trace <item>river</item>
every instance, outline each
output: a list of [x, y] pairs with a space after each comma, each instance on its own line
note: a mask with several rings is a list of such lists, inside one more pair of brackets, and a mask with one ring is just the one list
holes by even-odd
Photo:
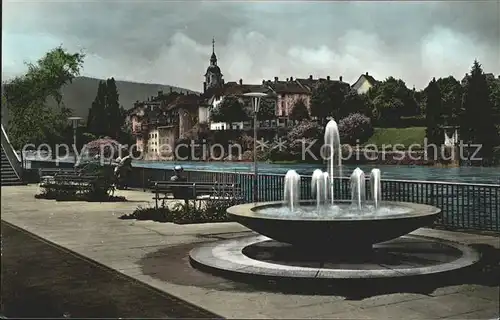
[[[494, 184], [500, 184], [500, 167], [468, 167], [446, 168], [419, 166], [385, 165], [360, 165], [359, 167], [367, 173], [373, 168], [377, 167], [382, 171], [382, 179], [414, 180], [443, 181]], [[132, 165], [140, 167], [172, 169], [176, 165], [181, 165], [186, 170], [214, 171], [231, 172], [253, 172], [253, 164], [246, 162], [189, 162], [185, 161], [175, 162], [162, 162], [134, 161]], [[258, 167], [260, 173], [285, 174], [288, 170], [293, 169], [303, 175], [311, 175], [314, 169], [320, 168], [326, 170], [326, 168], [321, 168], [316, 164], [281, 164], [259, 163]], [[345, 165], [343, 171], [346, 176], [350, 174], [357, 166], [353, 165]]]

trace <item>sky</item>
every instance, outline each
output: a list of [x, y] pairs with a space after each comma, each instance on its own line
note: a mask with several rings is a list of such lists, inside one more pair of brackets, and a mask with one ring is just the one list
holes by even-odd
[[83, 50], [86, 54], [83, 75], [101, 78], [114, 77], [121, 80], [166, 84], [201, 91], [212, 48], [213, 36], [218, 62], [226, 82], [242, 79], [244, 83], [261, 83], [263, 79], [315, 76], [336, 78], [341, 77], [352, 84], [365, 71], [381, 81], [390, 75], [404, 80], [408, 87], [424, 88], [431, 79], [452, 75], [460, 80], [470, 68], [475, 58], [482, 64], [485, 71], [500, 74], [500, 0], [478, 1], [403, 1], [399, 2], [307, 1], [197, 1], [193, 0], [175, 1], [146, 0], [136, 1], [99, 0], [91, 1], [25, 1], [3, 0], [2, 5], [2, 80], [21, 74], [26, 70], [24, 61], [35, 61], [50, 49], [60, 45], [71, 51]]

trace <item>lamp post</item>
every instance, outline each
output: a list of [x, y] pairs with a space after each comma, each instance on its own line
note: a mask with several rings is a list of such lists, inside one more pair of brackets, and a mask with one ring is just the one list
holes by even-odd
[[78, 117], [69, 117], [68, 120], [70, 120], [72, 122], [73, 130], [73, 150], [75, 159], [74, 166], [76, 167], [78, 159], [77, 160], [77, 155], [76, 148], [77, 150], [76, 143], [76, 132], [78, 127], [79, 121], [83, 119], [84, 118]]
[[259, 111], [261, 99], [268, 95], [260, 92], [250, 92], [243, 95], [252, 98], [252, 103], [254, 114], [253, 113], [254, 131], [254, 146], [253, 150], [254, 166], [254, 175], [253, 196], [254, 202], [258, 202], [258, 173], [257, 150], [257, 127], [258, 129], [257, 115]]

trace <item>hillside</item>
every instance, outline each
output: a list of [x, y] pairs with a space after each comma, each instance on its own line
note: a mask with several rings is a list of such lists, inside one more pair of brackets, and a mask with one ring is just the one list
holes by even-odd
[[[62, 89], [63, 99], [64, 104], [73, 110], [75, 116], [79, 116], [87, 119], [88, 111], [97, 93], [98, 84], [101, 79], [86, 77], [78, 77], [73, 80], [73, 83], [69, 84]], [[135, 101], [140, 100], [145, 100], [149, 97], [157, 95], [158, 91], [169, 92], [171, 87], [173, 91], [181, 92], [193, 92], [193, 91], [182, 88], [168, 86], [168, 85], [141, 83], [117, 80], [116, 83], [120, 97], [120, 104], [126, 109], [132, 108]], [[8, 116], [2, 105], [2, 124], [7, 125]]]

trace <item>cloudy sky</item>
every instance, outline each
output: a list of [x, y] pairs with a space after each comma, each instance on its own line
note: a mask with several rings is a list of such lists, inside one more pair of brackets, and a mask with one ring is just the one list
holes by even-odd
[[4, 0], [2, 4], [3, 21], [2, 30], [2, 74], [4, 79], [23, 72], [23, 61], [35, 60], [48, 50], [61, 44], [69, 50], [83, 50], [87, 54], [83, 74], [101, 78], [113, 76], [118, 79], [174, 85], [200, 91], [211, 51], [211, 40], [215, 36], [217, 57], [226, 81], [236, 81], [241, 78], [246, 83], [260, 83], [262, 79], [315, 76], [338, 78], [341, 74], [346, 81], [354, 82], [361, 73], [368, 72], [380, 80], [390, 75], [403, 79], [410, 88], [414, 85], [418, 88], [425, 86], [432, 77], [452, 75], [461, 79], [476, 58], [481, 62], [486, 72], [500, 73], [500, 0], [478, 1], [401, 2], [293, 1], [159, 1], [105, 1], [24, 1]]

